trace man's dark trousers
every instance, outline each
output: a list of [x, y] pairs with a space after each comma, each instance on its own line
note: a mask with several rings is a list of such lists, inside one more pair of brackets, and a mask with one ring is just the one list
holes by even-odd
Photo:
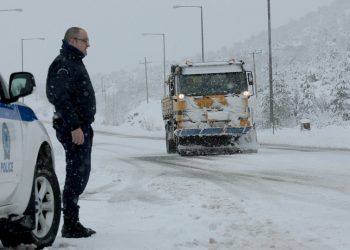
[[79, 197], [83, 192], [88, 182], [91, 168], [91, 152], [93, 141], [93, 130], [90, 124], [81, 126], [84, 134], [84, 144], [80, 145], [77, 145], [72, 142], [71, 130], [63, 124], [59, 125], [54, 123], [54, 127], [56, 130], [56, 136], [63, 146], [65, 151], [66, 159], [66, 176], [63, 194], [63, 211], [64, 219], [73, 222], [79, 221], [79, 208], [78, 203]]

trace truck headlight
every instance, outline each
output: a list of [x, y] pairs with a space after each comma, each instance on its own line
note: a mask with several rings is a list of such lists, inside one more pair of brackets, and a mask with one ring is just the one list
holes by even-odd
[[185, 97], [185, 95], [183, 94], [179, 94], [178, 98], [179, 96], [179, 99], [184, 99]]
[[246, 98], [247, 97], [251, 96], [251, 93], [248, 91], [244, 91], [243, 94]]

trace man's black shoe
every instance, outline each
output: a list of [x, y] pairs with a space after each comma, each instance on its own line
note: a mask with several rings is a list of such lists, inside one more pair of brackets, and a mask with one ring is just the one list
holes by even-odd
[[89, 237], [97, 232], [92, 229], [88, 228], [86, 228], [78, 221], [79, 222], [71, 223], [64, 223], [63, 227], [62, 228], [62, 237], [67, 238], [84, 238]]

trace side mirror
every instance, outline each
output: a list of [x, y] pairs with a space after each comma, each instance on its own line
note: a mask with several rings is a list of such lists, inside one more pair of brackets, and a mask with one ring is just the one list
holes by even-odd
[[253, 75], [251, 71], [247, 71], [246, 73], [247, 79], [249, 85], [253, 85], [254, 83]]
[[27, 96], [33, 92], [35, 86], [35, 82], [34, 77], [31, 73], [27, 72], [19, 72], [15, 73], [12, 73], [10, 77], [9, 85], [9, 89], [10, 99], [12, 100], [16, 100], [21, 97]]
[[169, 88], [169, 94], [170, 96], [174, 96], [175, 94], [175, 88], [174, 83], [170, 83]]

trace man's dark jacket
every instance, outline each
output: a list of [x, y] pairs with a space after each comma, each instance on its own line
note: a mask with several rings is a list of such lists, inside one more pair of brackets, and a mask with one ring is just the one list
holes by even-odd
[[49, 68], [46, 87], [46, 94], [49, 100], [54, 106], [58, 117], [63, 119], [63, 123], [72, 130], [81, 127], [81, 125], [90, 124], [94, 121], [94, 116], [96, 112], [96, 104], [95, 93], [90, 78], [82, 60], [85, 56], [81, 51], [74, 47], [63, 41], [62, 49]]

